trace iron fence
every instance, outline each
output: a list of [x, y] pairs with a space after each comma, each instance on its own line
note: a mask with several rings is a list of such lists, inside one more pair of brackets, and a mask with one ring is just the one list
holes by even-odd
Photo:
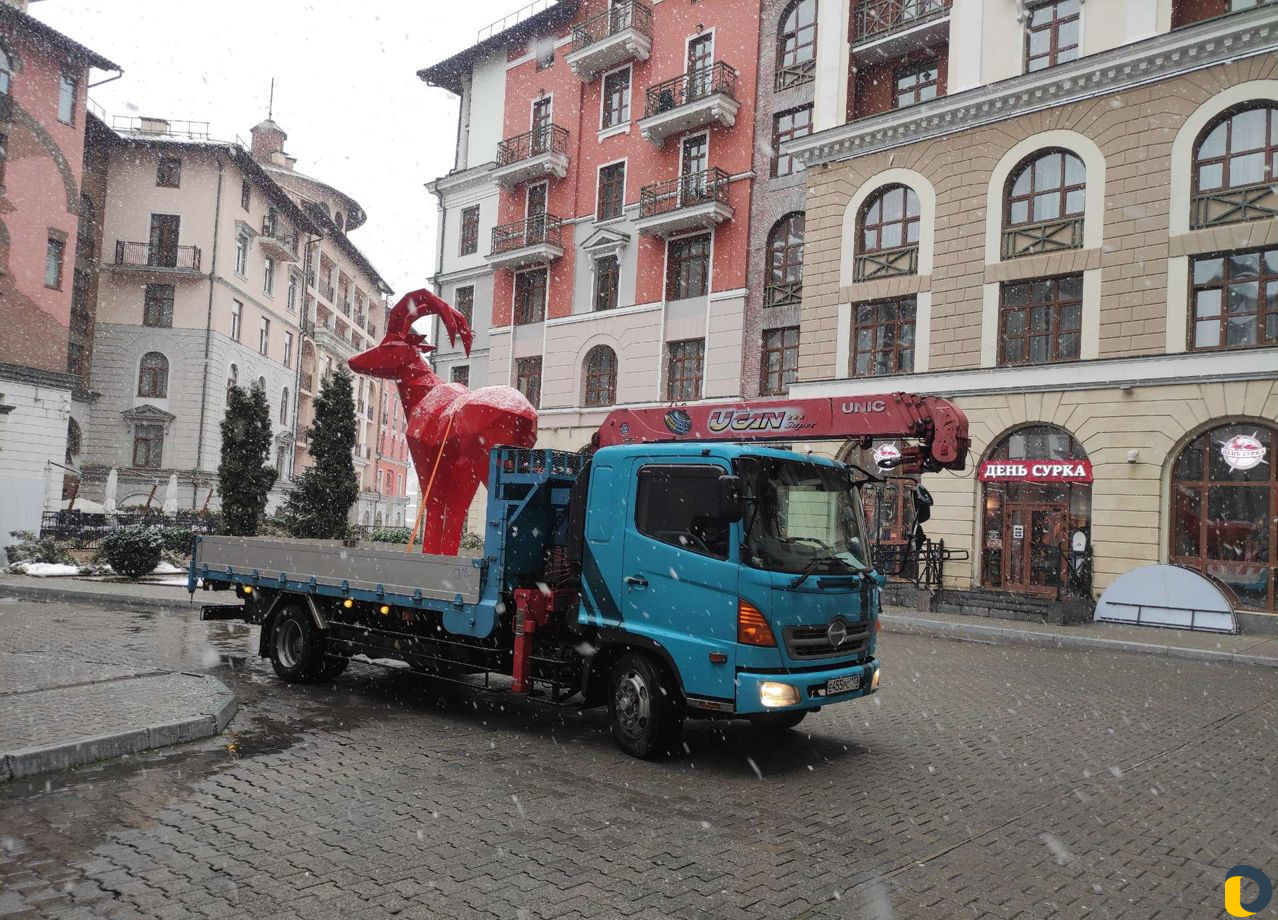
[[97, 549], [102, 539], [113, 531], [126, 527], [140, 525], [187, 529], [199, 534], [219, 533], [221, 529], [221, 518], [214, 514], [189, 511], [166, 515], [160, 512], [128, 511], [113, 513], [89, 513], [73, 510], [43, 512], [39, 538], [68, 542], [78, 549]]
[[855, 42], [866, 41], [886, 35], [944, 15], [950, 8], [951, 0], [862, 0], [856, 10]]
[[538, 214], [523, 220], [497, 226], [492, 230], [492, 256], [517, 250], [529, 246], [545, 244], [562, 246], [562, 218], [549, 214]]
[[197, 246], [162, 246], [149, 243], [116, 240], [115, 265], [128, 266], [181, 269], [200, 271], [201, 251]]
[[616, 0], [609, 9], [574, 26], [572, 31], [573, 43], [572, 52], [579, 51], [620, 32], [631, 29], [651, 38], [652, 34], [652, 10], [647, 6], [634, 0]]
[[547, 124], [504, 140], [498, 145], [497, 162], [498, 166], [505, 166], [541, 155], [551, 153], [567, 154], [568, 146], [568, 130], [562, 127], [554, 124]]
[[646, 89], [644, 118], [649, 117], [716, 94], [722, 94], [735, 99], [736, 70], [721, 61], [707, 68], [696, 69], [654, 85]]
[[640, 218], [647, 217], [701, 204], [716, 201], [727, 204], [730, 176], [725, 170], [717, 167], [705, 171], [689, 174], [644, 187], [641, 191], [640, 204]]

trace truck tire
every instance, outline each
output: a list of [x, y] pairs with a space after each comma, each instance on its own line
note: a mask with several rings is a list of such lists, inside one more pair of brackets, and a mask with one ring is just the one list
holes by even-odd
[[307, 610], [299, 607], [286, 607], [277, 614], [272, 625], [269, 652], [274, 671], [282, 680], [292, 683], [305, 683], [314, 681], [323, 675], [325, 666], [325, 636], [314, 624]]
[[682, 714], [673, 683], [664, 666], [647, 655], [628, 653], [620, 658], [611, 671], [608, 696], [612, 735], [619, 747], [627, 753], [639, 758], [647, 759], [670, 752], [677, 742], [682, 722]]
[[809, 713], [805, 710], [754, 714], [748, 717], [755, 729], [767, 732], [783, 732], [797, 727]]
[[321, 679], [326, 680], [334, 679], [341, 675], [348, 667], [350, 660], [347, 656], [336, 656], [330, 654], [325, 658], [321, 674]]

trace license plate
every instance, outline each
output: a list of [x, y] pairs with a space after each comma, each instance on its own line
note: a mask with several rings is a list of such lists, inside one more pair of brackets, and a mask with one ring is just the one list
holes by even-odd
[[826, 696], [841, 694], [859, 689], [861, 685], [862, 676], [859, 673], [851, 675], [834, 678], [828, 680], [826, 685], [825, 692]]

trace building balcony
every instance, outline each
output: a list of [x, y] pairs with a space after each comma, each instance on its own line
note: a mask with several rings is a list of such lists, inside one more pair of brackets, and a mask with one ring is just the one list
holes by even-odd
[[321, 282], [319, 286], [319, 291], [322, 297], [330, 303], [335, 303], [336, 301], [335, 289], [332, 283], [327, 283]]
[[872, 63], [898, 57], [908, 51], [928, 47], [947, 38], [951, 0], [862, 0], [856, 7], [854, 34], [851, 43], [851, 53], [858, 63]]
[[765, 286], [763, 306], [769, 308], [796, 305], [800, 304], [802, 300], [802, 281], [788, 281], [784, 282], [771, 283]]
[[1246, 221], [1273, 219], [1278, 216], [1278, 182], [1271, 181], [1198, 194], [1193, 197], [1191, 209], [1191, 227], [1194, 229]]
[[600, 72], [633, 60], [646, 61], [652, 53], [652, 9], [636, 0], [614, 0], [609, 9], [574, 26], [572, 32], [572, 49], [564, 58], [574, 73], [583, 81], [590, 81]]
[[317, 346], [339, 355], [343, 358], [348, 358], [354, 355], [358, 350], [354, 344], [340, 333], [334, 323], [327, 323], [317, 328], [315, 338]]
[[1083, 218], [1079, 216], [1021, 225], [1004, 229], [1002, 237], [1002, 259], [1010, 259], [1022, 256], [1082, 248], [1083, 242]]
[[650, 87], [646, 90], [644, 115], [639, 122], [639, 129], [644, 138], [659, 147], [672, 135], [711, 125], [729, 128], [734, 125], [739, 106], [735, 95], [736, 71], [724, 62], [716, 62], [712, 67], [684, 74]]
[[854, 261], [854, 280], [859, 282], [874, 280], [881, 278], [916, 274], [918, 265], [918, 244], [911, 245], [856, 254]]
[[264, 219], [262, 231], [258, 239], [265, 257], [280, 261], [293, 262], [298, 261], [297, 240], [297, 234], [289, 230], [280, 223], [270, 221], [269, 217]]
[[565, 128], [552, 124], [543, 126], [505, 140], [498, 145], [497, 165], [492, 174], [495, 180], [508, 187], [552, 177], [561, 179], [566, 175], [568, 164], [568, 133]]
[[201, 251], [197, 246], [159, 246], [147, 243], [116, 240], [114, 270], [133, 270], [147, 272], [157, 272], [179, 276], [187, 275], [195, 277], [200, 275]]
[[532, 265], [547, 264], [562, 257], [564, 253], [562, 242], [562, 219], [553, 215], [543, 214], [528, 219], [494, 227], [492, 234], [492, 249], [487, 259], [494, 268], [517, 269]]
[[734, 210], [728, 202], [728, 187], [730, 178], [727, 172], [717, 167], [706, 171], [690, 174], [642, 188], [640, 198], [640, 212], [633, 225], [639, 233], [658, 236], [666, 236], [688, 230], [707, 229], [733, 217]]

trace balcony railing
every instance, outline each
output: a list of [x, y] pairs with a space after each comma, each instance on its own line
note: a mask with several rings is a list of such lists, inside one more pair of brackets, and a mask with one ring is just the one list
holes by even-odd
[[492, 233], [492, 255], [498, 255], [530, 246], [545, 244], [562, 246], [562, 219], [554, 215], [542, 214], [520, 221], [494, 227]]
[[572, 32], [573, 42], [572, 51], [579, 51], [620, 32], [632, 28], [650, 38], [652, 34], [652, 10], [647, 6], [634, 0], [622, 0], [616, 2], [606, 11], [574, 26]]
[[854, 43], [872, 40], [919, 24], [946, 14], [951, 7], [951, 0], [861, 0], [856, 10], [856, 22]]
[[808, 83], [815, 79], [816, 64], [815, 59], [811, 59], [791, 65], [779, 66], [775, 74], [775, 89], [779, 91]]
[[272, 244], [295, 257], [298, 253], [298, 242], [296, 234], [277, 221], [273, 222], [269, 216], [263, 218], [262, 234], [263, 242]]
[[717, 62], [710, 67], [689, 72], [649, 87], [646, 92], [644, 118], [650, 117], [720, 92], [735, 99], [736, 71], [724, 62]]
[[115, 264], [122, 266], [149, 267], [196, 271], [200, 271], [201, 251], [197, 246], [159, 246], [147, 243], [116, 240]]
[[502, 141], [498, 146], [497, 161], [498, 166], [505, 166], [543, 154], [554, 153], [568, 155], [568, 133], [566, 129], [551, 123]]
[[324, 298], [331, 303], [335, 303], [335, 289], [332, 283], [320, 283], [320, 291]]
[[641, 191], [639, 217], [643, 218], [711, 202], [728, 203], [729, 173], [717, 167], [702, 172], [694, 173], [644, 187]]
[[764, 298], [764, 308], [778, 307], [799, 304], [802, 299], [802, 280], [769, 284], [765, 287]]
[[1278, 218], [1278, 182], [1270, 181], [1251, 185], [1199, 194], [1193, 198], [1191, 209], [1191, 225], [1193, 229], [1245, 221]]
[[918, 265], [918, 244], [857, 254], [854, 263], [854, 281], [866, 281], [886, 277], [916, 274]]
[[1083, 244], [1083, 218], [1079, 216], [1006, 228], [1003, 232], [1002, 243], [1002, 258], [1009, 259], [1022, 256], [1081, 248]]
[[371, 320], [367, 322], [366, 329], [368, 335], [373, 338], [376, 338], [377, 334], [377, 326]]

